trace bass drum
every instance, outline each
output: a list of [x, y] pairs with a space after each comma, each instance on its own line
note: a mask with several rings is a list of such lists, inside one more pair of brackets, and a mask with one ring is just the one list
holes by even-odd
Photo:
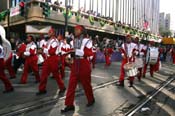
[[158, 48], [152, 47], [153, 48], [148, 48], [146, 56], [146, 64], [153, 64], [153, 65], [157, 63], [157, 61], [159, 53]]

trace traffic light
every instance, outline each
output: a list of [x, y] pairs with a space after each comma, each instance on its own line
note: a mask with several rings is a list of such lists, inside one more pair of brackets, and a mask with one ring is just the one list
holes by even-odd
[[25, 3], [24, 2], [20, 2], [19, 4], [20, 10], [20, 14], [21, 16], [25, 16]]
[[42, 6], [43, 10], [43, 14], [46, 18], [47, 17], [50, 15], [50, 7], [48, 3], [46, 1], [45, 4], [44, 2]]

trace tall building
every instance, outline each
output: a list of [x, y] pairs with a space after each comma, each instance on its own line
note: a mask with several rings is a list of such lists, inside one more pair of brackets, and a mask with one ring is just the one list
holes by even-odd
[[164, 30], [165, 26], [165, 13], [160, 13], [159, 16], [159, 28], [163, 30]]
[[166, 14], [165, 19], [165, 28], [166, 30], [170, 30], [170, 14]]
[[170, 30], [170, 14], [160, 13], [159, 16], [159, 26], [161, 30]]

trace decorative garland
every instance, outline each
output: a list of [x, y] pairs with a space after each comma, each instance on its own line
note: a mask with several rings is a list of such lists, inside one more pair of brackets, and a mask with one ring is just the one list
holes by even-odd
[[100, 19], [99, 18], [100, 23], [99, 21], [101, 27], [103, 27], [106, 23], [104, 20]]
[[[69, 8], [67, 17], [69, 20], [72, 16], [72, 13], [70, 9]], [[65, 18], [66, 16], [66, 9], [64, 9], [63, 14]]]
[[76, 16], [76, 21], [79, 22], [80, 22], [81, 16], [80, 12], [79, 14], [78, 12]]
[[89, 21], [91, 25], [94, 25], [94, 17], [93, 16], [89, 16]]
[[10, 11], [8, 10], [6, 10], [0, 13], [0, 21], [5, 20], [5, 19], [9, 12], [10, 14]]

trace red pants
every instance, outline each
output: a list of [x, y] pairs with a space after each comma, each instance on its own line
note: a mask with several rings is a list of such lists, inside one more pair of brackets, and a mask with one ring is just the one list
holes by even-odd
[[53, 76], [55, 79], [61, 91], [62, 90], [65, 88], [65, 87], [62, 79], [59, 73], [59, 64], [57, 63], [60, 63], [60, 57], [55, 55], [56, 56], [51, 56], [46, 59], [43, 64], [42, 69], [41, 79], [39, 87], [39, 91], [45, 91], [46, 89], [47, 79], [51, 72], [53, 75]]
[[94, 98], [93, 93], [92, 87], [91, 84], [91, 69], [90, 62], [86, 59], [76, 59], [73, 64], [71, 68], [71, 72], [69, 82], [68, 90], [66, 94], [66, 98], [65, 103], [66, 106], [70, 106], [74, 105], [75, 90], [77, 85], [77, 82], [80, 81], [82, 85], [85, 92], [86, 98], [87, 96], [88, 103], [92, 102]]
[[24, 71], [21, 78], [21, 83], [24, 84], [27, 82], [28, 72], [30, 68], [33, 72], [34, 72], [36, 80], [36, 81], [40, 81], [39, 70], [37, 63], [38, 59], [39, 58], [35, 55], [36, 56], [31, 56], [26, 58], [25, 61], [24, 67]]
[[12, 56], [13, 58], [12, 54], [12, 52], [10, 56], [5, 62], [5, 66], [9, 73], [11, 78], [14, 78], [16, 75], [14, 70], [12, 66]]
[[139, 71], [137, 78], [138, 76], [138, 80], [141, 80], [142, 74], [142, 68], [138, 68], [138, 73]]
[[65, 57], [67, 56], [62, 55], [61, 58], [62, 65], [61, 66], [61, 77], [64, 78], [65, 76]]
[[[155, 66], [150, 64], [150, 74], [153, 78], [153, 74], [155, 70]], [[146, 75], [147, 68], [148, 64], [145, 64], [144, 66], [143, 75]]]
[[2, 80], [2, 82], [3, 82], [5, 86], [5, 90], [9, 90], [13, 88], [12, 85], [6, 76], [4, 72], [5, 68], [5, 66], [4, 59], [0, 59], [0, 80]]
[[[123, 82], [125, 77], [125, 73], [124, 66], [128, 61], [126, 60], [122, 60], [122, 63], [120, 69], [120, 75], [119, 82]], [[134, 77], [129, 77], [130, 82], [133, 82], [134, 81]]]
[[175, 54], [172, 55], [173, 60], [173, 64], [175, 64]]
[[160, 63], [160, 59], [158, 57], [157, 63], [155, 65], [155, 70], [154, 68], [155, 73], [157, 71], [159, 71], [160, 66], [159, 68]]
[[110, 56], [109, 55], [105, 55], [105, 60], [106, 62], [105, 66], [110, 66], [111, 62], [110, 61]]

